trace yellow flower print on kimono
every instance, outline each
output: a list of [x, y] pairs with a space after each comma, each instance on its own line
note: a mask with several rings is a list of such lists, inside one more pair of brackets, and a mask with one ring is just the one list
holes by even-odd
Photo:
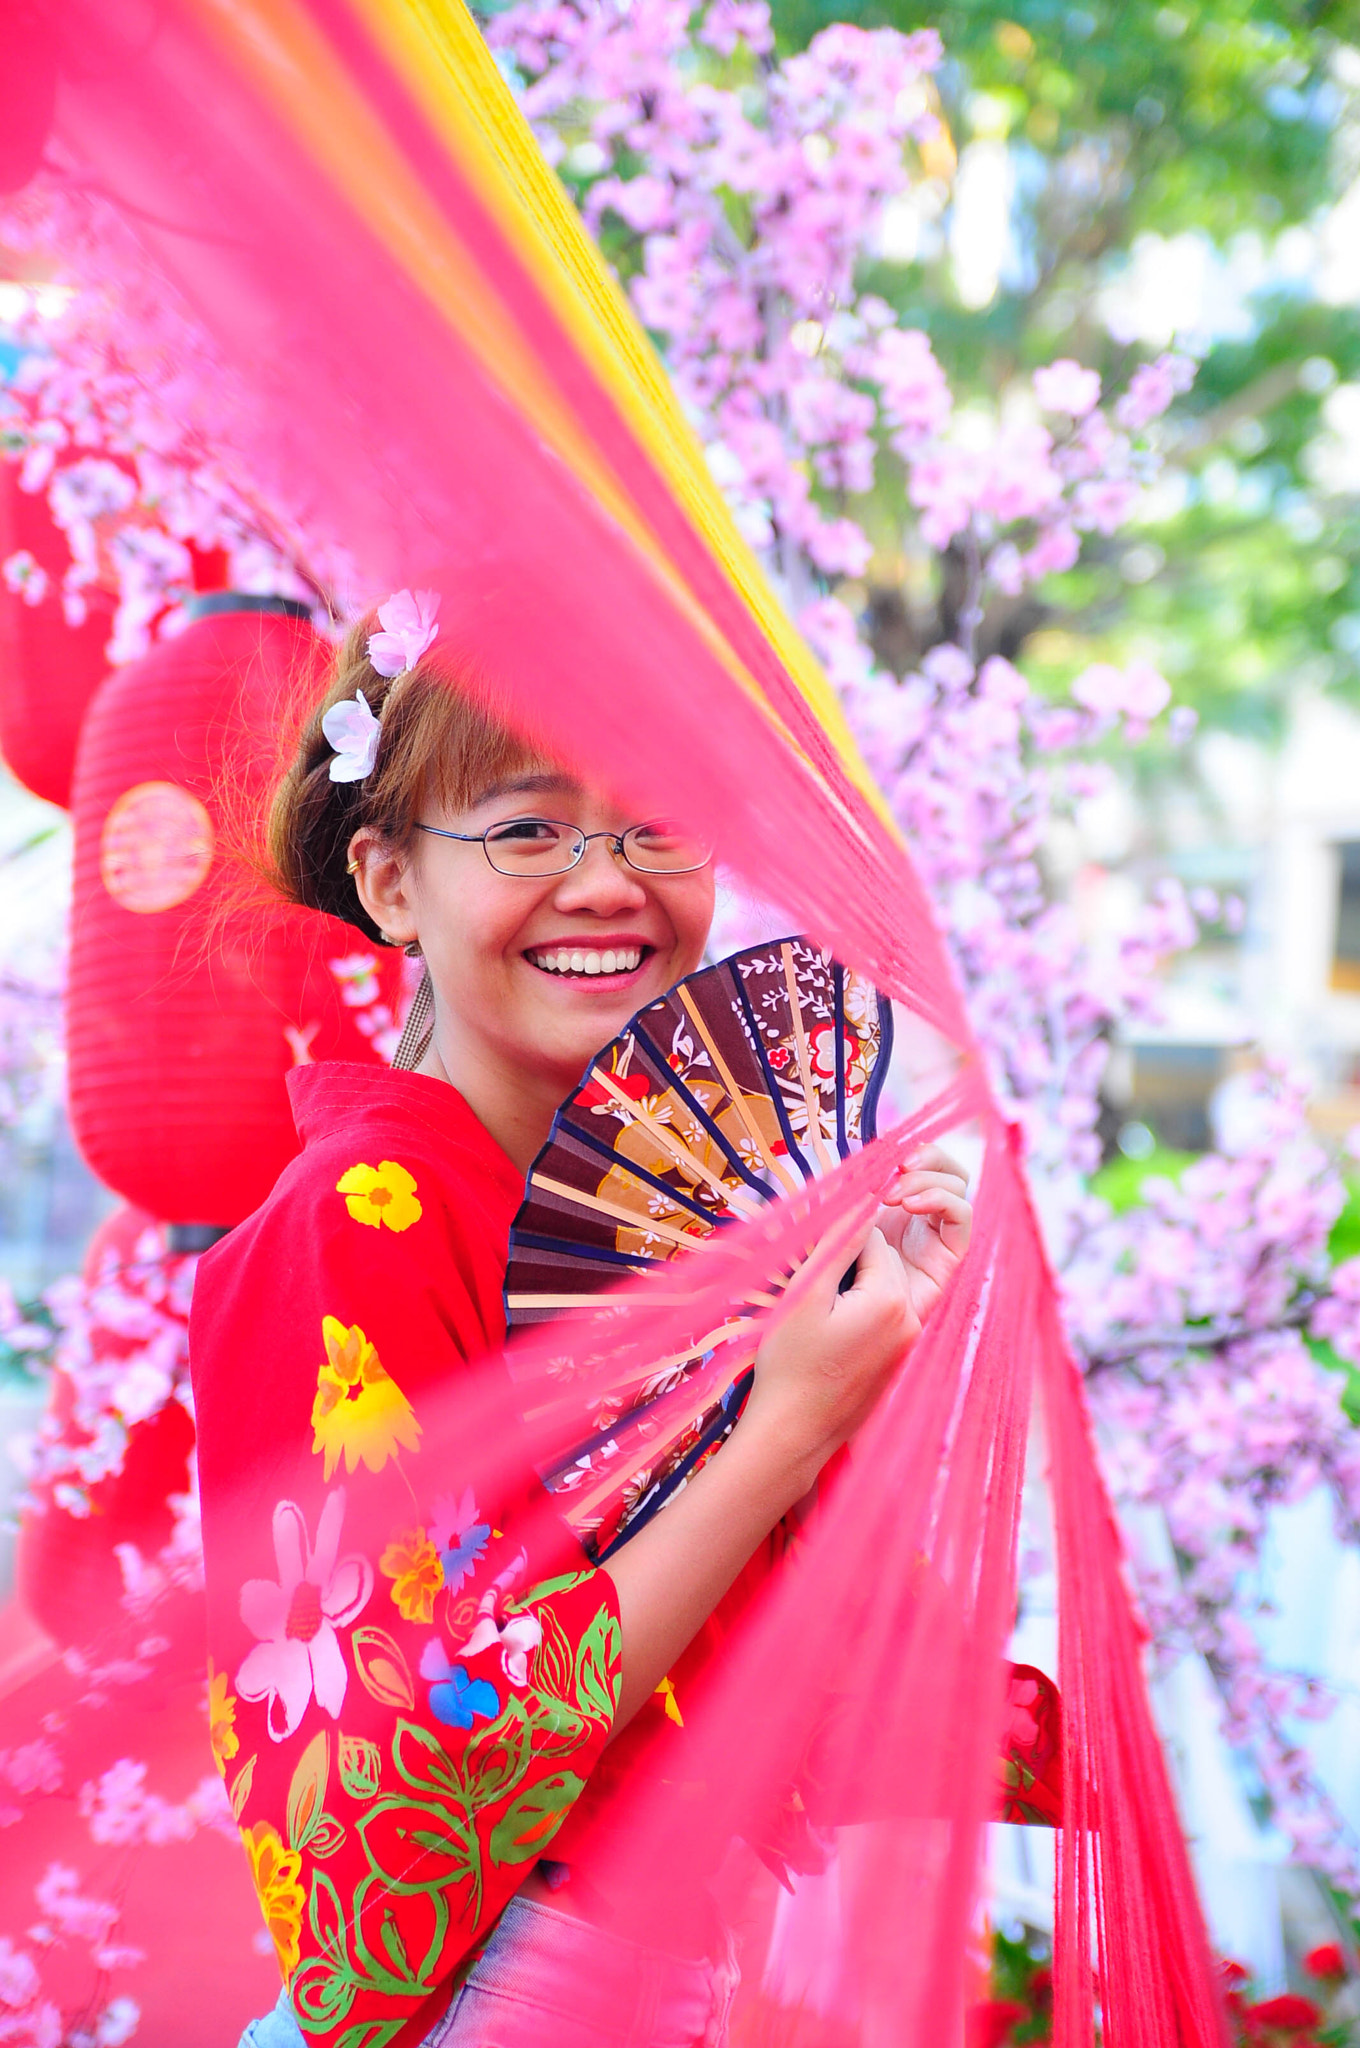
[[305, 1898], [300, 1881], [302, 1856], [295, 1850], [286, 1848], [277, 1830], [266, 1821], [259, 1821], [250, 1829], [241, 1832], [261, 1910], [286, 1981], [299, 1962], [299, 1940]]
[[215, 1670], [210, 1658], [208, 1668], [208, 1706], [211, 1748], [219, 1774], [225, 1776], [227, 1763], [238, 1754], [240, 1743], [235, 1727], [236, 1700], [229, 1690], [227, 1673]]
[[379, 1561], [379, 1571], [394, 1581], [390, 1596], [405, 1620], [428, 1624], [432, 1620], [434, 1601], [446, 1581], [439, 1553], [423, 1527], [409, 1530], [389, 1544]]
[[329, 1482], [342, 1456], [350, 1474], [362, 1463], [376, 1474], [400, 1448], [417, 1451], [422, 1433], [409, 1402], [382, 1365], [375, 1348], [358, 1325], [348, 1327], [332, 1316], [323, 1317], [323, 1337], [328, 1358], [319, 1368], [311, 1419], [314, 1431], [313, 1452], [325, 1454], [324, 1478]]
[[347, 1170], [336, 1184], [337, 1191], [344, 1195], [350, 1216], [359, 1222], [375, 1228], [383, 1226], [397, 1232], [403, 1232], [421, 1219], [422, 1206], [416, 1194], [416, 1182], [406, 1168], [394, 1161], [384, 1160], [375, 1168], [362, 1162]]

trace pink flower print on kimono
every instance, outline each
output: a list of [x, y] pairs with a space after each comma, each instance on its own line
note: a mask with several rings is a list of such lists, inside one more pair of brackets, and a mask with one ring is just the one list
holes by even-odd
[[460, 1497], [446, 1496], [434, 1504], [429, 1525], [429, 1539], [439, 1553], [445, 1584], [451, 1595], [456, 1594], [466, 1580], [472, 1576], [491, 1535], [490, 1525], [480, 1519], [472, 1491], [466, 1488]]
[[482, 1596], [477, 1620], [471, 1634], [461, 1648], [461, 1655], [469, 1658], [497, 1645], [501, 1648], [502, 1668], [513, 1686], [522, 1687], [527, 1684], [529, 1658], [542, 1641], [542, 1626], [537, 1617], [527, 1613], [511, 1615], [499, 1620], [496, 1615], [498, 1592], [494, 1588]]
[[246, 1655], [235, 1677], [238, 1697], [251, 1701], [266, 1699], [270, 1738], [282, 1742], [298, 1727], [313, 1696], [333, 1720], [340, 1716], [349, 1678], [336, 1630], [350, 1625], [369, 1601], [375, 1581], [371, 1564], [360, 1555], [337, 1557], [345, 1510], [345, 1489], [337, 1488], [327, 1497], [318, 1520], [315, 1548], [309, 1544], [303, 1512], [293, 1501], [279, 1501], [274, 1511], [272, 1528], [279, 1580], [250, 1580], [241, 1588], [241, 1619], [260, 1641]]

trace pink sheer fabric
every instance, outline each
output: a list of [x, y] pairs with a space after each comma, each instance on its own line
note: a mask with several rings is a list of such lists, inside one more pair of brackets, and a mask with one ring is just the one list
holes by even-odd
[[[820, 2018], [847, 2043], [922, 2048], [963, 2041], [966, 2005], [978, 1990], [972, 1942], [1003, 1702], [1003, 1659], [1014, 1610], [1018, 1505], [1032, 1400], [1042, 1403], [1059, 1568], [1066, 1816], [1060, 1839], [1055, 2005], [1058, 2048], [1108, 2048], [1208, 2048], [1224, 2029], [1202, 1920], [1143, 1681], [1138, 1625], [1014, 1131], [992, 1097], [932, 916], [909, 857], [859, 792], [812, 712], [497, 226], [345, 0], [300, 0], [275, 15], [313, 36], [509, 309], [678, 567], [684, 602], [631, 532], [554, 452], [280, 114], [278, 101], [227, 52], [208, 0], [167, 0], [150, 21], [135, 0], [63, 0], [62, 37], [82, 57], [64, 75], [50, 155], [68, 177], [124, 208], [120, 262], [140, 264], [183, 301], [221, 369], [209, 416], [214, 451], [379, 593], [402, 584], [441, 592], [441, 651], [467, 660], [502, 712], [568, 761], [640, 804], [681, 812], [752, 886], [900, 1002], [931, 1046], [912, 1115], [835, 1173], [621, 1296], [592, 1323], [533, 1331], [510, 1361], [543, 1457], [573, 1441], [583, 1400], [631, 1390], [665, 1357], [845, 1253], [897, 1165], [924, 1140], [969, 1126], [984, 1140], [975, 1240], [955, 1284], [790, 1555], [684, 1712], [692, 1762], [679, 1789], [641, 1758], [588, 1852], [661, 1930], [716, 1876], [757, 1982], [774, 1884], [752, 1851], [797, 1799], [837, 1880], [806, 1891], [831, 1959]], [[176, 1627], [95, 1616], [116, 1682], [68, 1678], [67, 1740], [86, 1714], [135, 1741], [147, 1689], [185, 1682], [202, 1640], [183, 1611]], [[465, 1385], [447, 1416], [423, 1410], [424, 1445], [458, 1473], [472, 1440], [486, 1474], [517, 1448], [477, 1438], [476, 1397]], [[757, 2018], [769, 2042], [810, 2039], [808, 2014], [767, 1995]], [[13, 1694], [0, 1745], [20, 1744], [52, 1704]], [[735, 679], [706, 626], [716, 626], [759, 681], [759, 699]], [[716, 1349], [712, 1388], [731, 1378], [731, 1347]]]

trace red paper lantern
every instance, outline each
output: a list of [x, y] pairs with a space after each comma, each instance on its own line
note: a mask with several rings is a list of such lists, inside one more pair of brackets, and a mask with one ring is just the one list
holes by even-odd
[[91, 612], [83, 625], [67, 626], [61, 604], [61, 579], [70, 562], [69, 544], [53, 520], [44, 494], [20, 490], [18, 465], [0, 459], [0, 564], [25, 551], [46, 577], [48, 587], [40, 602], [30, 605], [19, 592], [0, 582], [0, 753], [16, 778], [35, 794], [62, 807], [68, 806], [78, 737], [85, 711], [109, 667], [104, 651], [112, 625], [112, 598], [98, 590], [87, 593]]
[[[373, 953], [349, 926], [311, 913], [228, 906], [232, 865], [222, 792], [263, 789], [284, 700], [296, 683], [318, 678], [325, 649], [296, 605], [220, 595], [196, 601], [204, 611], [183, 633], [109, 676], [91, 705], [81, 737], [73, 794], [75, 864], [68, 1016], [70, 1103], [74, 1134], [92, 1170], [125, 1198], [171, 1224], [212, 1233], [236, 1223], [260, 1203], [298, 1146], [284, 1087], [286, 1072], [301, 1059], [376, 1057], [353, 979], [344, 993], [330, 962]], [[377, 961], [372, 992], [395, 1004], [401, 957], [387, 952]], [[181, 1230], [177, 1249], [202, 1248]]]

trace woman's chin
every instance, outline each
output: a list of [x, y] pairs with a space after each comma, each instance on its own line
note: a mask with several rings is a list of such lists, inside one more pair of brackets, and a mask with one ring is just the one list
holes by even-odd
[[538, 1045], [539, 1065], [550, 1068], [563, 1100], [578, 1088], [595, 1059], [624, 1029], [635, 1013], [635, 1006], [625, 1012], [612, 1015], [603, 1007], [592, 1019], [579, 1018], [572, 1020], [573, 1029], [563, 1029], [561, 1019], [555, 1032], [542, 1034]]

